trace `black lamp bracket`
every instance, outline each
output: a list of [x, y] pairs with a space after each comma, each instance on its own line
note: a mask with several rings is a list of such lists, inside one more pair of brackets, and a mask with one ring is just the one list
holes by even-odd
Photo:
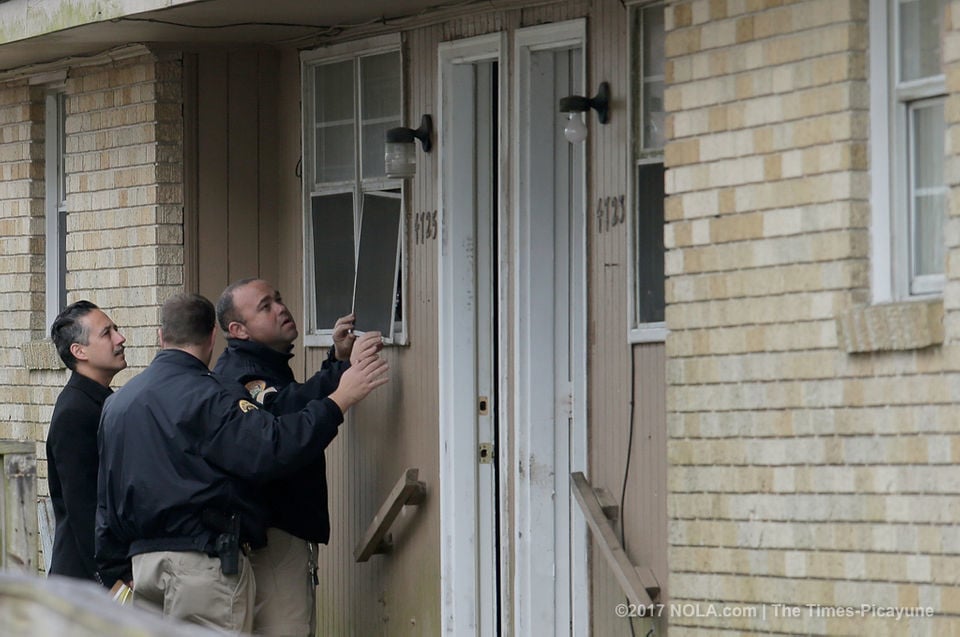
[[389, 143], [411, 143], [416, 139], [420, 141], [423, 151], [429, 153], [432, 148], [432, 141], [431, 141], [433, 130], [432, 117], [428, 114], [424, 114], [421, 119], [420, 127], [416, 129], [400, 127], [389, 129], [386, 134], [386, 141]]
[[597, 113], [598, 121], [602, 124], [608, 123], [609, 119], [609, 108], [610, 90], [609, 83], [605, 81], [600, 84], [596, 95], [592, 98], [581, 96], [568, 96], [560, 99], [559, 104], [559, 111], [567, 113], [574, 112], [585, 112], [593, 108]]

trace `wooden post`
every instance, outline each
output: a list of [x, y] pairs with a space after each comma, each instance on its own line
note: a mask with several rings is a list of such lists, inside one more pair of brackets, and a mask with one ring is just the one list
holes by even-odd
[[0, 570], [12, 570], [32, 574], [37, 574], [37, 542], [38, 534], [35, 443], [28, 441], [0, 441], [0, 458], [2, 462], [2, 473], [0, 477]]

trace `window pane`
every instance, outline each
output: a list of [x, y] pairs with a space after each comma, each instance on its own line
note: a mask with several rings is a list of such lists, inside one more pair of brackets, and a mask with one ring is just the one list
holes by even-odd
[[337, 125], [318, 127], [316, 131], [316, 168], [315, 183], [335, 182], [354, 179], [354, 127], [352, 123], [345, 125]]
[[399, 51], [360, 58], [361, 96], [361, 172], [363, 178], [380, 177], [385, 176], [384, 155], [385, 134], [388, 129], [401, 125], [401, 68]]
[[637, 315], [639, 324], [660, 322], [664, 321], [664, 246], [663, 241], [664, 219], [664, 165], [659, 163], [637, 165], [636, 199], [637, 207], [635, 224], [636, 232], [635, 242], [636, 248], [636, 271], [637, 287], [636, 291]]
[[66, 185], [66, 171], [65, 167], [66, 147], [66, 128], [65, 124], [66, 118], [66, 93], [59, 93], [57, 97], [58, 154], [56, 159], [58, 175], [58, 200], [60, 207], [65, 209], [67, 196]]
[[315, 69], [315, 119], [317, 123], [331, 123], [339, 121], [353, 121], [354, 115], [354, 65], [352, 59], [342, 62], [320, 65]]
[[664, 54], [664, 10], [662, 5], [654, 5], [634, 10], [633, 15], [633, 34], [634, 51], [632, 57], [634, 72], [635, 89], [639, 97], [634, 104], [637, 126], [636, 144], [639, 152], [657, 151], [662, 150], [664, 143], [664, 108], [663, 104], [665, 59]]
[[661, 4], [644, 9], [642, 14], [643, 26], [643, 43], [644, 57], [643, 70], [644, 76], [664, 76], [664, 48], [665, 42], [664, 19], [664, 10]]
[[353, 193], [341, 193], [311, 197], [311, 214], [313, 245], [314, 279], [316, 306], [316, 329], [332, 329], [338, 317], [351, 313], [351, 309], [355, 271]]
[[940, 56], [940, 22], [943, 11], [943, 0], [898, 0], [898, 11], [900, 63], [900, 81], [904, 82], [942, 74]]
[[360, 331], [380, 331], [386, 338], [391, 335], [394, 316], [396, 285], [398, 278], [400, 247], [399, 237], [401, 216], [401, 198], [366, 193], [363, 197], [363, 205], [359, 248], [358, 253], [355, 297], [353, 309], [356, 316], [356, 329]]
[[314, 75], [315, 129], [315, 183], [321, 183], [354, 179], [355, 153], [354, 87], [354, 64], [352, 60], [317, 66]]
[[644, 85], [643, 106], [644, 110], [643, 129], [643, 147], [647, 150], [664, 148], [665, 143], [664, 131], [665, 115], [663, 108], [663, 101], [664, 83], [660, 81], [646, 81]]
[[943, 231], [947, 198], [947, 190], [944, 183], [944, 146], [945, 128], [943, 100], [923, 102], [910, 108], [911, 134], [911, 153], [913, 158], [912, 185], [912, 200], [913, 258], [914, 276], [944, 273], [945, 253]]

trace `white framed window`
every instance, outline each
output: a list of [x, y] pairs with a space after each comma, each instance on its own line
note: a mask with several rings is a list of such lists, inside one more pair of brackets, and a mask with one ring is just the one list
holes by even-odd
[[[302, 53], [303, 121], [304, 249], [305, 312], [304, 340], [307, 347], [332, 344], [331, 332], [336, 319], [354, 310], [354, 285], [366, 285], [364, 294], [357, 289], [357, 329], [381, 329], [388, 343], [406, 343], [405, 303], [403, 285], [406, 268], [403, 244], [403, 180], [386, 178], [384, 160], [385, 131], [403, 124], [402, 63], [399, 34]], [[375, 258], [394, 247], [384, 243], [386, 237], [395, 242], [398, 259]], [[380, 316], [373, 323], [370, 315], [375, 309]], [[392, 306], [392, 320], [382, 308]]]
[[52, 90], [47, 93], [45, 100], [45, 140], [44, 144], [45, 170], [45, 317], [47, 327], [51, 325], [58, 314], [66, 305], [66, 185], [64, 161], [65, 153], [65, 141], [66, 99], [64, 91]]
[[665, 140], [664, 81], [665, 52], [664, 6], [662, 2], [630, 5], [631, 120], [632, 140], [632, 175], [629, 198], [631, 247], [630, 320], [630, 342], [661, 342], [667, 336], [664, 317], [665, 305], [664, 234], [664, 148]]
[[872, 241], [871, 264], [873, 301], [877, 303], [908, 300], [941, 294], [944, 286], [946, 253], [944, 235], [948, 194], [944, 173], [946, 124], [945, 119], [946, 86], [941, 59], [942, 24], [946, 0], [870, 0], [871, 177]]

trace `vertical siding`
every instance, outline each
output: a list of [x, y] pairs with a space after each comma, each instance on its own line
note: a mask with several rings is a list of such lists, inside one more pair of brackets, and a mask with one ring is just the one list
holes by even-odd
[[[198, 216], [197, 245], [198, 259], [197, 285], [200, 293], [215, 301], [228, 283], [243, 277], [258, 276], [276, 282], [279, 256], [287, 249], [279, 247], [278, 212], [280, 167], [288, 168], [285, 178], [293, 180], [293, 166], [278, 162], [278, 54], [266, 49], [249, 47], [231, 51], [206, 51], [197, 55], [197, 81], [201, 88], [197, 93], [197, 200]], [[218, 336], [217, 353], [223, 344], [222, 336]]]
[[[437, 154], [418, 151], [418, 173], [406, 186], [406, 295], [409, 344], [384, 350], [391, 365], [391, 383], [375, 393], [353, 411], [327, 452], [332, 532], [330, 544], [320, 550], [319, 635], [424, 635], [440, 633], [440, 526], [438, 464], [437, 240], [416, 244], [410, 224], [415, 213], [437, 210]], [[437, 116], [437, 45], [444, 41], [587, 16], [591, 23], [586, 51], [588, 93], [592, 94], [602, 79], [611, 82], [615, 98], [610, 125], [600, 126], [592, 119], [588, 155], [588, 273], [589, 333], [584, 362], [589, 368], [590, 478], [619, 498], [626, 459], [624, 454], [628, 437], [631, 365], [636, 366], [634, 451], [626, 506], [628, 550], [635, 562], [663, 568], [663, 553], [649, 548], [665, 540], [650, 529], [656, 511], [663, 521], [663, 346], [655, 345], [632, 347], [627, 343], [627, 227], [599, 233], [593, 216], [596, 198], [628, 193], [627, 103], [626, 10], [615, 0], [596, 3], [572, 2], [486, 12], [404, 32], [406, 124], [417, 122], [424, 112]], [[277, 226], [277, 282], [297, 316], [303, 316], [302, 221], [300, 183], [286, 174], [299, 158], [299, 112], [299, 64], [295, 51], [282, 52], [277, 111], [280, 123]], [[417, 466], [429, 492], [425, 504], [404, 513], [394, 530], [395, 550], [361, 565], [353, 562], [353, 549], [404, 468]], [[623, 634], [630, 629], [612, 611], [623, 596], [604, 562], [594, 561], [591, 584], [593, 634]], [[295, 371], [303, 378], [318, 368], [327, 352], [322, 348], [296, 349]], [[501, 286], [509, 286], [511, 263], [500, 263]], [[514, 238], [504, 235], [500, 255], [508, 255]], [[510, 228], [510, 206], [501, 212], [501, 228]], [[510, 56], [501, 72], [510, 78], [514, 63]], [[505, 632], [510, 633], [510, 609], [504, 608]], [[270, 242], [262, 242], [261, 260], [270, 253]], [[501, 573], [503, 585], [509, 588], [513, 574]], [[501, 126], [511, 126], [509, 106]], [[509, 374], [509, 352], [501, 360]], [[507, 143], [502, 161], [510, 161]], [[503, 498], [512, 498], [504, 484]]]
[[[628, 115], [630, 83], [628, 43], [628, 11], [621, 3], [611, 0], [595, 3], [590, 19], [587, 93], [593, 96], [602, 80], [611, 84], [611, 113], [609, 125], [599, 125], [593, 112], [590, 116], [588, 183], [589, 322], [590, 328], [589, 356], [590, 444], [590, 477], [594, 486], [606, 488], [619, 503], [629, 462], [629, 472], [622, 514], [626, 552], [634, 564], [652, 568], [664, 586], [666, 582], [666, 526], [665, 361], [663, 344], [628, 345], [629, 314], [627, 290], [630, 284], [629, 225], [610, 226], [597, 220], [598, 201], [610, 197], [629, 199], [631, 164]], [[594, 545], [591, 555], [592, 576], [591, 581], [592, 633], [599, 635], [631, 635], [629, 624], [615, 614], [615, 606], [625, 602], [625, 596], [608, 565]], [[651, 627], [648, 621], [634, 620], [635, 634], [645, 634]], [[630, 443], [631, 399], [634, 404], [632, 416], [633, 435]]]
[[[327, 452], [332, 532], [329, 545], [320, 551], [319, 634], [406, 635], [439, 634], [440, 626], [438, 438], [436, 269], [438, 244], [435, 239], [416, 245], [411, 228], [405, 234], [407, 257], [406, 296], [409, 345], [384, 349], [391, 366], [391, 382], [355, 408]], [[353, 550], [396, 481], [407, 467], [419, 467], [421, 480], [426, 481], [428, 496], [423, 506], [406, 508], [393, 528], [395, 550], [389, 555], [379, 555], [360, 565], [353, 560]], [[436, 47], [439, 40], [439, 28], [425, 28], [408, 33], [404, 43], [406, 123], [418, 122], [422, 113], [436, 114]], [[415, 213], [436, 210], [437, 153], [425, 154], [418, 149], [417, 175], [406, 186], [407, 226]], [[308, 371], [319, 365], [326, 351], [311, 349], [308, 353]]]
[[281, 179], [292, 179], [296, 164], [278, 160], [279, 147], [278, 132], [282, 120], [278, 118], [279, 68], [279, 55], [274, 49], [260, 48], [256, 53], [257, 94], [256, 129], [259, 133], [256, 155], [259, 169], [255, 175], [258, 212], [255, 226], [258, 240], [257, 262], [259, 276], [270, 281], [277, 280], [279, 252], [290, 248], [279, 244], [278, 211], [279, 183]]
[[198, 93], [199, 103], [197, 107], [198, 123], [198, 235], [200, 247], [198, 281], [200, 293], [212, 299], [216, 298], [227, 283], [227, 273], [224, 264], [228, 263], [228, 242], [223, 240], [224, 233], [229, 224], [228, 209], [226, 205], [229, 189], [228, 151], [229, 121], [225, 115], [228, 105], [228, 54], [219, 52], [215, 53], [204, 52], [198, 59], [198, 83], [201, 89]]

